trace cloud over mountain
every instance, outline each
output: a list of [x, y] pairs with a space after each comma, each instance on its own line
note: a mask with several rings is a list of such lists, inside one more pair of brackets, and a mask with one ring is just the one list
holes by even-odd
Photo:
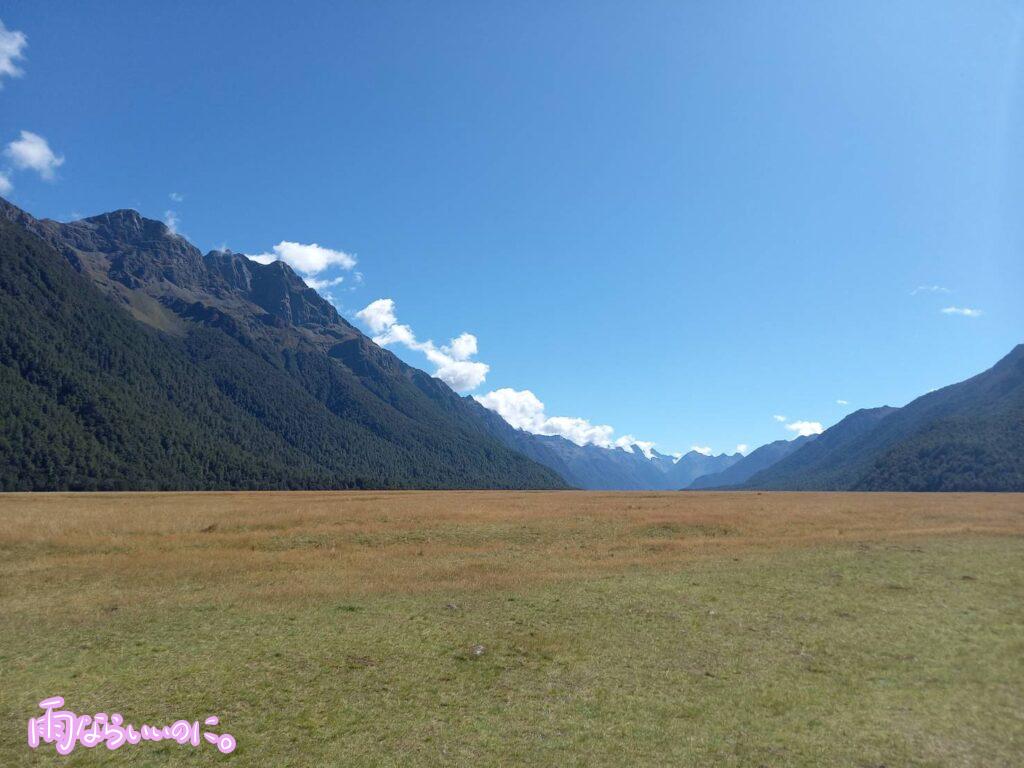
[[787, 430], [794, 432], [799, 436], [807, 436], [819, 434], [823, 432], [823, 426], [820, 422], [799, 420], [785, 425]]
[[579, 445], [593, 444], [607, 448], [613, 447], [614, 428], [609, 425], [595, 425], [580, 417], [547, 416], [543, 402], [530, 390], [517, 390], [510, 388], [502, 388], [474, 398], [479, 402], [502, 416], [513, 427], [536, 434], [561, 436]]
[[483, 383], [490, 368], [486, 363], [471, 360], [478, 350], [477, 338], [473, 334], [465, 332], [450, 340], [448, 344], [438, 346], [431, 340], [419, 341], [410, 326], [398, 322], [394, 301], [388, 297], [372, 302], [357, 313], [356, 317], [364, 323], [372, 333], [374, 342], [382, 346], [397, 344], [424, 354], [435, 367], [434, 376], [442, 380], [457, 392], [463, 393], [471, 391]]
[[332, 267], [338, 267], [346, 271], [354, 268], [357, 262], [355, 256], [340, 250], [323, 247], [315, 243], [307, 244], [289, 241], [282, 241], [273, 247], [273, 253], [265, 253], [248, 256], [249, 258], [262, 264], [268, 264], [278, 260], [286, 262], [295, 270], [305, 275], [316, 275]]

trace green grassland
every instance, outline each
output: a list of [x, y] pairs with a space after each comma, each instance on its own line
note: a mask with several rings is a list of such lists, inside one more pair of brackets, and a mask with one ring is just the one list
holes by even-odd
[[[731, 536], [718, 515], [703, 529], [667, 521], [665, 511], [628, 529], [615, 528], [622, 564], [553, 577], [467, 580], [465, 575], [510, 567], [499, 552], [526, 550], [548, 535], [567, 549], [610, 534], [609, 517], [578, 515], [569, 532], [548, 520], [455, 519], [425, 527], [423, 537], [403, 524], [393, 531], [406, 555], [388, 551], [386, 530], [353, 538], [352, 548], [380, 549], [375, 580], [349, 560], [314, 589], [289, 591], [281, 598], [249, 587], [301, 580], [307, 560], [280, 561], [302, 533], [279, 527], [268, 529], [267, 567], [229, 578], [199, 579], [190, 568], [170, 578], [156, 557], [160, 581], [130, 580], [117, 566], [101, 579], [93, 569], [132, 553], [131, 539], [100, 536], [76, 550], [46, 532], [30, 536], [15, 524], [0, 541], [0, 765], [265, 766], [589, 765], [766, 766], [1020, 766], [1024, 759], [1024, 545], [1020, 533], [922, 533], [919, 519], [902, 532], [783, 546], [711, 545]], [[25, 724], [40, 699], [58, 693], [76, 712], [120, 711], [130, 723], [164, 723], [216, 714], [239, 744], [232, 755], [164, 742], [56, 755], [52, 746], [26, 747]], [[412, 579], [397, 560], [430, 558], [440, 530], [456, 540], [449, 578]], [[649, 559], [678, 537], [704, 540], [699, 547]], [[313, 534], [304, 542], [311, 558], [328, 548]], [[167, 533], [169, 549], [202, 541]]]

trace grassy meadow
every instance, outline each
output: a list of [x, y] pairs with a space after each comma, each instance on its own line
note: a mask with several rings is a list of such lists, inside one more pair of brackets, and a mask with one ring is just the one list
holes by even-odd
[[[0, 496], [0, 766], [510, 766], [1018, 766], [1024, 763], [1024, 499], [1021, 495], [633, 493], [368, 493], [14, 494]], [[232, 754], [162, 742], [57, 755], [52, 744], [28, 749], [25, 724], [42, 698], [61, 694], [76, 713], [118, 712], [135, 725], [218, 715], [239, 746]]]

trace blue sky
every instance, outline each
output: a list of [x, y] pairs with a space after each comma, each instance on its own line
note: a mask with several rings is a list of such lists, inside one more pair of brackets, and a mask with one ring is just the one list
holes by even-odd
[[[446, 364], [465, 385], [489, 367], [473, 394], [530, 389], [545, 412], [521, 395], [506, 400], [526, 423], [612, 440], [628, 433], [668, 453], [706, 445], [718, 452], [792, 436], [794, 420], [830, 425], [855, 408], [905, 402], [922, 393], [981, 371], [1024, 339], [1024, 43], [1024, 6], [1019, 2], [651, 2], [229, 3], [61, 3], [35, 0], [3, 4], [0, 61], [0, 170], [11, 187], [5, 196], [36, 215], [63, 219], [131, 206], [156, 219], [172, 211], [179, 230], [203, 250], [224, 246], [250, 254], [290, 254], [319, 280], [345, 279], [324, 290], [355, 323], [355, 313], [378, 299], [390, 299], [394, 325], [386, 313], [373, 316], [398, 355], [432, 372]], [[614, 428], [611, 438], [576, 421], [544, 421], [569, 416]]]

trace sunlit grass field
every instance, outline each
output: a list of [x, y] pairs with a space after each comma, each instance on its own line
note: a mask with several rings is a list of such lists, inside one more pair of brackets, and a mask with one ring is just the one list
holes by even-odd
[[[0, 766], [60, 765], [415, 766], [601, 765], [612, 766], [1018, 766], [1024, 764], [1024, 497], [1019, 495], [462, 493], [21, 494], [0, 496]], [[232, 754], [165, 742], [56, 754], [53, 745], [26, 746], [26, 723], [40, 700], [54, 694], [78, 713], [120, 712], [127, 722], [162, 724], [217, 715], [239, 745]]]

